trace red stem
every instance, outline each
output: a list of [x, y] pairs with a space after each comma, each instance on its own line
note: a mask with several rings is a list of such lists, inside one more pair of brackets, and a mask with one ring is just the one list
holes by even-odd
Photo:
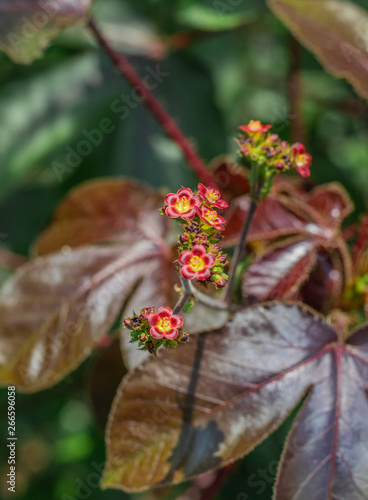
[[361, 233], [357, 242], [354, 250], [353, 261], [355, 268], [363, 251], [366, 245], [368, 237], [368, 213], [364, 216], [363, 223], [363, 227]]
[[166, 132], [180, 147], [186, 159], [193, 170], [203, 183], [219, 188], [214, 178], [207, 169], [205, 164], [196, 151], [192, 144], [179, 127], [175, 121], [170, 115], [141, 78], [125, 56], [117, 52], [109, 43], [96, 25], [95, 21], [91, 18], [89, 22], [89, 26], [101, 46], [111, 59], [116, 67], [125, 77], [132, 87], [138, 88], [142, 91], [143, 101], [153, 114]]
[[306, 132], [302, 117], [301, 103], [302, 99], [302, 90], [300, 68], [301, 50], [301, 46], [294, 36], [290, 34], [290, 68], [288, 78], [288, 84], [290, 107], [290, 121], [292, 137], [293, 142], [299, 142], [306, 143]]
[[200, 500], [213, 500], [218, 494], [220, 490], [227, 480], [234, 469], [238, 463], [234, 461], [234, 463], [223, 468], [218, 471], [215, 479], [213, 483], [209, 487], [202, 491], [201, 495]]

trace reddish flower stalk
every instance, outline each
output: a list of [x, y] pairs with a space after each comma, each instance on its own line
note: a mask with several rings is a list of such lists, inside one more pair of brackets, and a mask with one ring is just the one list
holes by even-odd
[[180, 147], [186, 159], [193, 170], [204, 183], [217, 187], [216, 181], [207, 169], [205, 164], [196, 151], [192, 144], [166, 110], [161, 103], [147, 86], [124, 55], [119, 53], [113, 49], [100, 31], [92, 17], [89, 22], [89, 27], [94, 34], [100, 45], [112, 60], [116, 67], [132, 86], [143, 90], [143, 101], [154, 115], [165, 131]]

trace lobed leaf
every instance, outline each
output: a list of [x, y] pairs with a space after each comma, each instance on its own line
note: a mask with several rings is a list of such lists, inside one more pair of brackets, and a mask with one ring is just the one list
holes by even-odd
[[307, 279], [311, 270], [316, 263], [316, 250], [315, 245], [312, 240], [300, 240], [287, 245], [278, 246], [264, 256], [257, 257], [251, 264], [245, 273], [242, 285], [243, 295], [251, 301], [260, 301], [275, 299], [296, 299], [301, 286]]
[[228, 324], [219, 330], [196, 337], [183, 350], [160, 353], [159, 359], [150, 359], [124, 379], [115, 398], [107, 429], [107, 444], [108, 458], [103, 481], [104, 487], [133, 491], [180, 482], [230, 463], [246, 454], [275, 430], [306, 395], [307, 399], [296, 421], [286, 448], [275, 494], [276, 500], [343, 498], [360, 499], [368, 496], [366, 451], [365, 446], [368, 431], [366, 390], [368, 386], [368, 327], [363, 328], [351, 337], [348, 345], [342, 344], [332, 326], [307, 307], [296, 304], [270, 303], [246, 309], [235, 314]]
[[72, 192], [60, 206], [52, 223], [36, 243], [35, 252], [43, 255], [20, 267], [6, 283], [0, 292], [0, 381], [2, 385], [11, 383], [25, 391], [34, 391], [53, 385], [83, 361], [108, 332], [123, 310], [138, 309], [145, 305], [160, 306], [171, 303], [177, 277], [172, 263], [174, 259], [169, 238], [166, 219], [158, 211], [163, 199], [154, 191], [130, 181], [103, 180], [89, 182]]
[[313, 52], [330, 73], [338, 77], [344, 78], [350, 82], [358, 93], [363, 97], [368, 98], [368, 49], [366, 41], [368, 18], [368, 12], [352, 2], [345, 0], [268, 0], [268, 4], [273, 11], [286, 25], [293, 33], [298, 40]]

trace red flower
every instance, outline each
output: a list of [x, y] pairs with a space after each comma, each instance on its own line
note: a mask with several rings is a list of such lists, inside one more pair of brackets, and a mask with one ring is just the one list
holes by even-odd
[[239, 127], [239, 129], [249, 134], [249, 135], [253, 135], [256, 133], [265, 133], [271, 129], [273, 125], [264, 125], [259, 121], [257, 121], [251, 120], [248, 125], [242, 126]]
[[176, 193], [178, 194], [170, 193], [165, 197], [165, 203], [167, 206], [165, 210], [166, 215], [171, 218], [178, 218], [180, 217], [185, 220], [194, 218], [196, 214], [195, 207], [200, 205], [200, 201], [198, 197], [194, 196], [192, 190], [188, 188], [182, 188]]
[[292, 146], [292, 154], [295, 167], [298, 172], [304, 177], [310, 177], [310, 168], [312, 164], [312, 157], [310, 154], [306, 153], [306, 149], [304, 145], [300, 143], [297, 143]]
[[199, 185], [198, 183], [199, 194], [200, 196], [203, 200], [211, 205], [216, 208], [223, 209], [228, 207], [228, 203], [221, 199], [221, 195], [219, 191], [215, 188], [211, 186], [207, 187], [200, 183]]
[[199, 207], [201, 208], [196, 207], [196, 212], [200, 218], [202, 220], [209, 226], [211, 226], [215, 228], [220, 231], [224, 230], [224, 228], [222, 224], [226, 223], [226, 220], [222, 217], [214, 210], [212, 210], [204, 206], [205, 207]]
[[215, 265], [216, 259], [214, 255], [210, 253], [206, 253], [206, 248], [202, 245], [194, 245], [191, 251], [184, 251], [180, 254], [179, 259], [179, 263], [183, 266], [180, 271], [182, 276], [186, 279], [191, 280], [195, 278], [201, 281], [207, 280], [211, 275], [210, 269]]
[[173, 311], [168, 307], [161, 307], [157, 313], [150, 314], [148, 317], [148, 322], [151, 328], [150, 333], [151, 336], [157, 339], [161, 339], [165, 337], [166, 339], [173, 340], [177, 338], [178, 334], [178, 330], [183, 324], [183, 318], [179, 315], [173, 315]]

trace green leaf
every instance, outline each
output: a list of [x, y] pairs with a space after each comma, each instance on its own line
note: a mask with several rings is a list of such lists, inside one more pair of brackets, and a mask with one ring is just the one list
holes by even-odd
[[343, 0], [268, 0], [269, 5], [274, 12], [286, 25], [300, 42], [313, 52], [329, 72], [338, 77], [344, 78], [352, 84], [358, 94], [368, 99], [368, 51], [367, 36], [368, 12], [351, 2]]

